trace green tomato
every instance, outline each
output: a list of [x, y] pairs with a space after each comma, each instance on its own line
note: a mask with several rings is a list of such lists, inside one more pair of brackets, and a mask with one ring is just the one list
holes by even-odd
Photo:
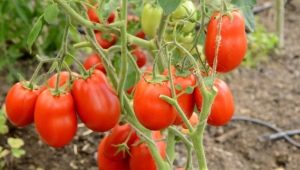
[[163, 11], [161, 7], [157, 6], [152, 5], [154, 4], [146, 3], [143, 8], [141, 18], [141, 22], [142, 28], [144, 32], [149, 38], [153, 38], [155, 35], [161, 21]]
[[[176, 21], [174, 22], [188, 18], [195, 20], [197, 19], [196, 9], [193, 3], [194, 2], [187, 0], [189, 1], [186, 1], [182, 2], [182, 4], [178, 6], [176, 10], [172, 13], [171, 17], [171, 21]], [[195, 25], [195, 23], [188, 21], [186, 21], [183, 26], [182, 31], [186, 33], [190, 32], [194, 29]]]

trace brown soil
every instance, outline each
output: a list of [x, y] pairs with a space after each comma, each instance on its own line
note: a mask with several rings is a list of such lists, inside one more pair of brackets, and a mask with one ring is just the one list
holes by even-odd
[[[242, 67], [232, 72], [226, 79], [234, 94], [236, 105], [236, 115], [256, 118], [267, 121], [283, 129], [288, 130], [300, 128], [300, 44], [299, 46], [300, 32], [299, 26], [300, 24], [300, 2], [296, 0], [286, 7], [285, 47], [280, 53], [276, 54], [270, 55], [269, 60], [258, 64], [256, 68], [246, 68]], [[264, 142], [257, 139], [264, 134], [274, 133], [269, 129], [255, 124], [238, 121], [233, 121], [227, 126], [218, 128], [212, 127], [208, 127], [205, 137], [205, 143], [207, 158], [209, 169], [216, 170], [295, 170], [300, 169], [300, 149], [288, 143], [283, 139], [271, 142]], [[33, 126], [22, 129], [16, 129], [12, 127], [9, 134], [0, 138], [0, 145], [3, 147], [8, 136], [21, 137], [25, 142], [26, 155], [20, 159], [7, 160], [9, 164], [7, 169], [18, 170], [34, 170], [39, 168], [47, 170], [88, 169], [98, 169], [94, 158], [97, 145], [103, 134], [92, 133], [88, 135], [83, 134], [88, 130], [84, 127], [80, 127], [76, 137], [71, 144], [62, 149], [52, 149], [41, 142], [38, 138]], [[5, 79], [2, 75], [1, 80], [0, 102], [3, 103], [5, 93], [10, 85], [5, 83]], [[184, 157], [179, 156], [177, 164], [182, 165]], [[268, 27], [274, 28], [274, 19], [271, 23], [266, 21]], [[225, 140], [217, 140], [223, 137], [229, 135], [234, 134]], [[177, 149], [181, 154], [183, 148], [180, 144]], [[294, 139], [300, 141], [300, 136], [294, 136]], [[268, 16], [268, 13], [263, 13], [262, 16]], [[5, 71], [0, 74], [5, 76]]]

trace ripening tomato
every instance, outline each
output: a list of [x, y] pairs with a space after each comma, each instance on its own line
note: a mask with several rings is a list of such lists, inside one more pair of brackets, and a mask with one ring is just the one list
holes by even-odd
[[107, 137], [107, 139], [104, 145], [104, 156], [112, 160], [118, 160], [125, 159], [129, 156], [127, 152], [125, 151], [120, 151], [118, 154], [118, 147], [117, 145], [124, 143], [127, 139], [128, 137], [127, 146], [129, 147], [134, 143], [137, 138], [137, 135], [133, 128], [128, 124], [123, 124], [125, 125], [116, 125], [112, 130], [111, 135], [110, 133]]
[[166, 81], [159, 83], [151, 83], [144, 80], [151, 77], [147, 75], [143, 75], [145, 76], [137, 83], [133, 99], [133, 105], [135, 113], [138, 119], [142, 125], [151, 130], [160, 130], [166, 128], [172, 124], [176, 118], [176, 114], [173, 110], [172, 105], [161, 99], [160, 100], [160, 95], [171, 96], [171, 91]]
[[138, 37], [142, 39], [145, 39], [146, 37], [145, 33], [141, 30], [142, 31], [139, 31], [135, 34], [137, 38]]
[[98, 151], [97, 161], [98, 163], [98, 169], [101, 170], [129, 170], [129, 163], [127, 159], [116, 160], [112, 160], [108, 158], [104, 155], [105, 151], [105, 144], [107, 140], [107, 137], [104, 137], [100, 143], [99, 142]]
[[156, 6], [150, 3], [145, 3], [143, 9], [142, 8], [141, 22], [142, 28], [144, 32], [148, 37], [153, 38], [155, 35], [159, 26], [162, 16], [163, 11], [161, 7], [158, 5]]
[[60, 94], [59, 96], [55, 96], [51, 93], [49, 89], [47, 89], [41, 93], [38, 98], [36, 102], [35, 110], [34, 115], [34, 120], [36, 129], [42, 140], [49, 145], [53, 147], [62, 147], [70, 143], [76, 133], [77, 129], [77, 117], [75, 112], [73, 99], [71, 93], [67, 92], [64, 94]]
[[113, 33], [109, 34], [105, 34], [105, 35], [102, 33], [99, 32], [95, 33], [96, 38], [98, 43], [102, 48], [107, 49], [112, 46], [116, 43], [117, 39], [116, 35], [112, 34]]
[[5, 106], [8, 119], [14, 126], [20, 127], [24, 127], [32, 123], [33, 123], [34, 117], [34, 109], [37, 98], [41, 91], [40, 89], [30, 89], [26, 87], [20, 82], [14, 84], [8, 92], [8, 93], [5, 100]]
[[104, 65], [103, 66], [102, 61], [100, 57], [97, 53], [96, 53], [89, 55], [86, 59], [83, 64], [84, 64], [85, 69], [87, 69], [87, 70], [95, 66], [96, 66], [95, 68], [103, 72], [103, 73], [107, 73], [106, 72]]
[[92, 130], [99, 132], [103, 132], [107, 131], [111, 129], [118, 123], [120, 116], [121, 109], [119, 100], [117, 96], [108, 83], [104, 73], [98, 70], [94, 70], [94, 71], [89, 77], [85, 79], [81, 78], [74, 81], [72, 90], [72, 94], [74, 98], [76, 109], [80, 118], [85, 125]]
[[[215, 79], [214, 86], [218, 89], [217, 94], [212, 105], [211, 112], [208, 118], [208, 124], [215, 126], [220, 126], [224, 125], [230, 121], [233, 115], [234, 111], [234, 99], [231, 92], [229, 88], [225, 82], [219, 79]], [[198, 110], [201, 111], [202, 103], [202, 97], [201, 92], [199, 88], [198, 87], [195, 91], [195, 99]]]
[[[247, 39], [245, 29], [245, 25], [243, 17], [239, 11], [234, 11], [229, 15], [222, 15], [221, 32], [221, 39], [219, 47], [217, 66], [217, 72], [228, 72], [238, 67], [242, 61], [246, 53], [247, 49]], [[216, 39], [218, 32], [218, 26], [220, 15], [220, 13], [215, 13], [211, 18], [207, 28], [207, 33], [205, 41], [205, 53], [208, 63], [212, 68], [214, 62], [216, 46]]]
[[143, 67], [146, 63], [147, 61], [147, 57], [144, 51], [137, 47], [138, 48], [136, 48], [131, 52], [134, 57], [136, 58], [136, 62], [139, 68]]
[[[130, 151], [131, 154], [129, 162], [130, 166], [130, 170], [157, 170], [155, 162], [148, 147], [145, 143], [143, 143], [132, 147]], [[159, 131], [153, 131], [152, 134], [152, 138], [159, 142], [156, 142], [156, 146], [159, 151], [162, 158], [165, 158], [166, 156], [166, 145], [165, 141], [162, 140], [162, 137]]]

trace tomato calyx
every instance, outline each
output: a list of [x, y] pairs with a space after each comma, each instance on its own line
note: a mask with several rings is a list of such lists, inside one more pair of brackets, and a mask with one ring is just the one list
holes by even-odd
[[34, 83], [33, 82], [25, 81], [20, 81], [21, 84], [23, 88], [24, 88], [31, 91], [36, 90], [38, 90], [40, 87]]

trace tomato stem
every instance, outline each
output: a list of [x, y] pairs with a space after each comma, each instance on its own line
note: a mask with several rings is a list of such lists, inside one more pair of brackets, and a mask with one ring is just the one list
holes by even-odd
[[175, 135], [173, 131], [169, 129], [168, 130], [167, 141], [167, 145], [166, 152], [168, 156], [170, 163], [170, 168], [173, 168], [173, 164], [175, 157], [175, 146], [176, 142], [175, 139]]
[[27, 88], [33, 89], [34, 88], [33, 81], [37, 78], [38, 74], [42, 67], [44, 63], [43, 61], [40, 61], [31, 78], [29, 82], [29, 86], [28, 84], [29, 87]]

